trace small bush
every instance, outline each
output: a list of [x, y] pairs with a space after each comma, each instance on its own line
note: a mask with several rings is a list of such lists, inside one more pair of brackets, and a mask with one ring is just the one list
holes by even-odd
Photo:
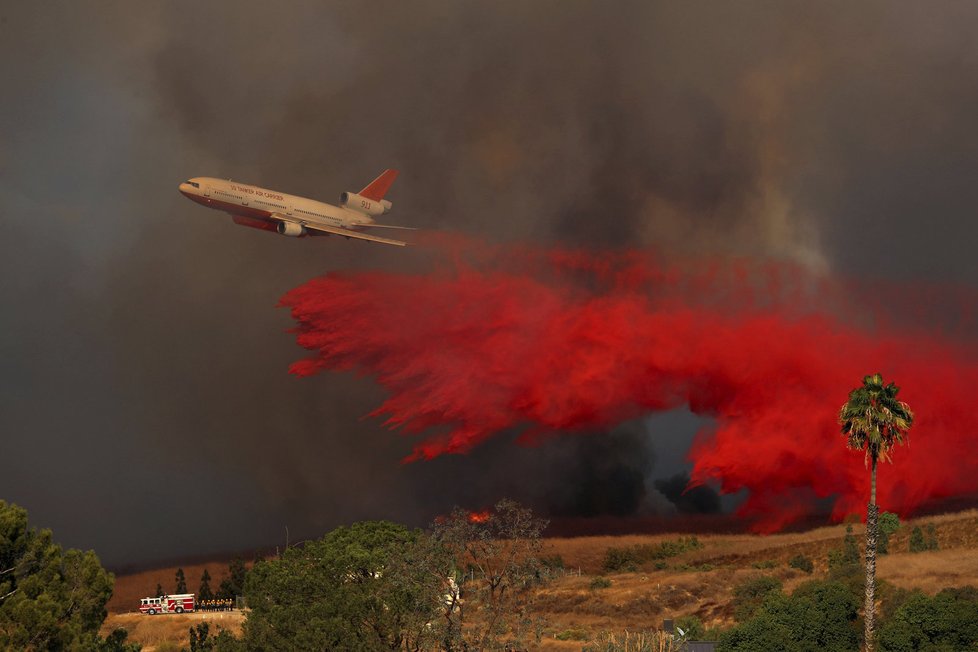
[[612, 586], [612, 582], [606, 577], [599, 576], [592, 579], [589, 585], [590, 590], [595, 590], [608, 588]]
[[770, 576], [761, 576], [744, 581], [735, 588], [732, 604], [734, 608], [734, 617], [739, 622], [744, 622], [753, 616], [769, 594], [781, 592], [782, 586], [781, 580]]
[[603, 569], [610, 572], [621, 571], [626, 571], [633, 572], [637, 569], [638, 559], [637, 547], [610, 547], [606, 552], [605, 558], [603, 564]]
[[915, 526], [912, 531], [909, 541], [909, 552], [914, 553], [922, 552], [927, 550], [927, 544], [924, 537], [923, 531], [919, 526]]
[[799, 554], [790, 559], [788, 563], [789, 567], [797, 569], [809, 574], [813, 573], [814, 569], [813, 561], [809, 557]]
[[776, 564], [773, 560], [763, 560], [761, 561], [753, 562], [751, 567], [758, 569], [771, 569], [775, 568]]
[[588, 639], [588, 631], [583, 629], [567, 629], [553, 635], [557, 640], [566, 641], [583, 641]]
[[[705, 628], [701, 619], [694, 615], [681, 616], [675, 621], [676, 635], [686, 640], [694, 641], [703, 639]], [[679, 634], [679, 629], [683, 630], [683, 635]]]
[[606, 552], [604, 563], [604, 569], [609, 572], [626, 570], [633, 573], [640, 565], [650, 562], [671, 558], [688, 551], [700, 548], [702, 545], [694, 535], [689, 537], [681, 537], [674, 541], [665, 541], [658, 544], [652, 544], [636, 545], [628, 547], [610, 547]]
[[544, 557], [540, 559], [541, 566], [550, 570], [563, 570], [565, 566], [564, 560], [560, 554], [555, 554], [553, 555]]

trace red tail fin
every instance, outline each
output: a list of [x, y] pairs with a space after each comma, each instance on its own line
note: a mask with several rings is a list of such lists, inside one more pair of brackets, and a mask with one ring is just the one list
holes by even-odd
[[398, 171], [393, 169], [387, 169], [379, 176], [358, 193], [360, 195], [368, 199], [379, 201], [383, 198], [398, 175]]

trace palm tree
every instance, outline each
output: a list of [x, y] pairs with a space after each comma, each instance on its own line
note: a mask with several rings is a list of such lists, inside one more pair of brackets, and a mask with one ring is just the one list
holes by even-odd
[[871, 461], [871, 492], [867, 511], [866, 544], [865, 637], [867, 652], [874, 652], [875, 583], [876, 551], [878, 536], [878, 508], [876, 501], [877, 464], [879, 460], [891, 461], [890, 452], [894, 446], [905, 442], [914, 417], [910, 407], [897, 399], [899, 388], [893, 383], [883, 384], [882, 375], [878, 373], [864, 378], [862, 385], [852, 390], [847, 401], [840, 410], [839, 419], [842, 426], [841, 433], [846, 436], [848, 448], [865, 451], [865, 462], [868, 467]]

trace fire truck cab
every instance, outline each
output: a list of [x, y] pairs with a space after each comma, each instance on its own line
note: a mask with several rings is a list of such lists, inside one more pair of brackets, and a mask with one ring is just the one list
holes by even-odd
[[194, 594], [178, 594], [174, 595], [166, 595], [162, 597], [150, 597], [142, 598], [139, 609], [141, 613], [149, 615], [191, 612], [195, 610], [195, 598]]

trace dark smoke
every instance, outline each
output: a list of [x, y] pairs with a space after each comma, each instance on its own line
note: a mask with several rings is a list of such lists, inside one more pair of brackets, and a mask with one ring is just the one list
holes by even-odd
[[569, 466], [554, 484], [554, 491], [567, 492], [564, 498], [553, 503], [549, 512], [556, 516], [577, 516], [590, 517], [603, 515], [624, 516], [635, 514], [640, 508], [647, 495], [647, 482], [654, 465], [654, 456], [647, 433], [640, 429], [636, 430], [624, 428], [607, 434], [584, 436], [578, 442]]
[[690, 486], [691, 479], [688, 473], [678, 473], [668, 478], [654, 481], [654, 487], [673, 504], [679, 512], [689, 514], [711, 514], [720, 512], [721, 508], [720, 495], [712, 488], [705, 485]]
[[[413, 271], [428, 265], [424, 252], [393, 252], [341, 242], [297, 242], [241, 228], [178, 197], [175, 184], [192, 175], [228, 176], [326, 200], [363, 184], [388, 165], [401, 168], [390, 221], [508, 241], [657, 248], [680, 255], [734, 254], [794, 261], [814, 270], [976, 286], [977, 193], [978, 7], [967, 3], [683, 3], [631, 2], [359, 3], [344, 7], [297, 1], [269, 16], [268, 4], [248, 1], [138, 6], [83, 2], [9, 4], [0, 11], [0, 82], [9, 92], [0, 105], [0, 212], [5, 234], [0, 240], [0, 351], [0, 426], [7, 447], [0, 459], [0, 496], [23, 504], [67, 544], [95, 548], [111, 563], [263, 544], [285, 535], [313, 536], [342, 521], [380, 516], [422, 524], [455, 502], [491, 504], [518, 483], [505, 475], [510, 453], [477, 452], [424, 465], [393, 467], [413, 446], [361, 418], [385, 397], [370, 380], [339, 373], [300, 383], [282, 373], [295, 354], [286, 313], [270, 309], [289, 288], [330, 270]], [[554, 440], [526, 450], [526, 468], [584, 468]], [[654, 479], [682, 471], [662, 464], [687, 446], [656, 435]], [[172, 500], [160, 490], [175, 483], [195, 487], [193, 502]], [[525, 490], [541, 507], [577, 504]], [[630, 488], [661, 501], [647, 480]]]

